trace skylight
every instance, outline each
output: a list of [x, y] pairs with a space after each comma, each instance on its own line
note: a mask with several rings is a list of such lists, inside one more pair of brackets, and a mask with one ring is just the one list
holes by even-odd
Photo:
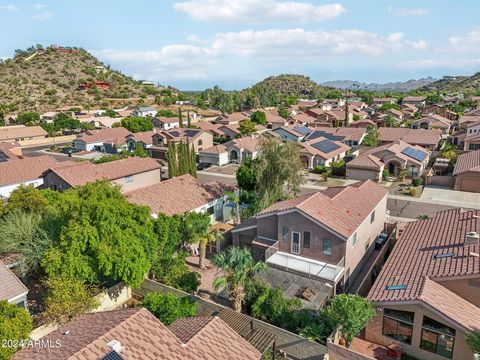
[[455, 256], [455, 253], [446, 253], [442, 254], [437, 254], [433, 255], [433, 259], [435, 259], [446, 258]]
[[385, 290], [404, 290], [408, 287], [407, 286], [406, 284], [398, 284], [394, 285], [389, 285], [385, 286]]

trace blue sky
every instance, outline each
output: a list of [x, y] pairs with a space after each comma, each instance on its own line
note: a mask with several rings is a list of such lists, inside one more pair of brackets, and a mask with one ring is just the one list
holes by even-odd
[[480, 1], [474, 0], [361, 0], [320, 1], [316, 0], [147, 0], [126, 1], [118, 0], [65, 0], [34, 2], [0, 0], [0, 57], [11, 57], [15, 49], [39, 43], [78, 46], [85, 48], [106, 63], [138, 79], [147, 79], [189, 90], [203, 89], [217, 84], [226, 89], [239, 89], [251, 85], [267, 76], [285, 73], [305, 74], [317, 82], [332, 80], [356, 80], [368, 82], [404, 81], [413, 78], [473, 73], [480, 70], [480, 24], [478, 18]]

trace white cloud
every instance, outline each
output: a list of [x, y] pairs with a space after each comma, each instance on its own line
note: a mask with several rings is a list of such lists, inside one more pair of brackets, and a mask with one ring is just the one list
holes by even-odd
[[450, 69], [455, 70], [469, 68], [478, 68], [480, 65], [480, 58], [467, 58], [463, 59], [423, 59], [406, 61], [398, 64], [398, 68], [411, 70], [420, 69], [433, 69], [437, 68], [444, 69]]
[[3, 10], [7, 11], [14, 12], [18, 11], [19, 9], [18, 7], [12, 4], [7, 4], [9, 5], [4, 5], [0, 6], [0, 9]]
[[30, 17], [34, 20], [41, 21], [46, 21], [52, 18], [53, 17], [53, 13], [51, 11], [45, 10], [43, 11], [42, 11], [31, 16], [33, 17]]
[[190, 41], [195, 40], [195, 44], [184, 44], [164, 46], [158, 50], [146, 51], [124, 51], [111, 49], [92, 52], [105, 62], [119, 65], [141, 78], [147, 78], [164, 81], [182, 79], [198, 79], [207, 78], [217, 74], [219, 68], [225, 65], [234, 58], [251, 59], [255, 61], [268, 60], [274, 61], [288, 60], [290, 69], [292, 61], [324, 59], [346, 55], [375, 57], [388, 53], [396, 53], [409, 50], [416, 51], [426, 48], [426, 43], [422, 40], [411, 41], [406, 39], [403, 33], [393, 33], [386, 36], [354, 29], [329, 32], [318, 30], [309, 31], [302, 29], [274, 29], [261, 31], [249, 30], [238, 32], [217, 33], [211, 40], [205, 40], [189, 36]]
[[174, 4], [174, 8], [178, 11], [182, 11], [188, 14], [192, 18], [201, 21], [235, 22], [250, 23], [263, 23], [276, 21], [305, 23], [306, 22], [318, 22], [337, 17], [345, 12], [345, 8], [340, 4], [336, 3], [320, 5], [316, 6], [305, 2], [268, 0], [190, 0], [183, 2], [178, 2]]
[[391, 6], [387, 9], [389, 13], [390, 13], [395, 16], [401, 17], [412, 16], [421, 16], [429, 14], [432, 10], [428, 8], [398, 8], [398, 9]]
[[46, 6], [45, 4], [32, 4], [31, 7], [35, 10], [41, 10], [47, 7]]
[[466, 34], [462, 36], [454, 36], [450, 37], [448, 42], [450, 46], [449, 51], [466, 52], [474, 52], [480, 50], [480, 28], [476, 28]]

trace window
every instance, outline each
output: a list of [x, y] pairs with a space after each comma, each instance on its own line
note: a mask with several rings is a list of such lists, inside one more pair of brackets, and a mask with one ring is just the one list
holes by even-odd
[[133, 176], [126, 176], [125, 179], [125, 183], [129, 183], [133, 182]]
[[310, 248], [310, 232], [306, 231], [304, 231], [303, 236], [303, 247], [308, 248]]
[[207, 208], [207, 211], [206, 211], [208, 215], [213, 215], [214, 213], [214, 206], [211, 206]]
[[384, 309], [383, 324], [382, 333], [383, 335], [408, 344], [411, 344], [413, 330], [414, 316], [414, 312], [409, 312], [397, 310], [389, 309]]
[[352, 245], [355, 245], [357, 241], [357, 233], [354, 233], [352, 237]]
[[291, 252], [294, 254], [300, 254], [300, 233], [292, 231], [292, 235]]
[[447, 326], [428, 317], [424, 316], [422, 328], [422, 335], [420, 344], [420, 348], [440, 355], [451, 359], [453, 355], [453, 349], [455, 337], [455, 330]]
[[288, 240], [289, 228], [285, 226], [283, 226], [282, 229], [282, 237], [284, 241], [288, 242]]
[[198, 146], [203, 145], [203, 142], [200, 138], [198, 141]]
[[371, 223], [373, 223], [375, 219], [375, 210], [371, 213], [370, 222]]
[[323, 254], [326, 255], [332, 255], [332, 240], [328, 239], [323, 239]]

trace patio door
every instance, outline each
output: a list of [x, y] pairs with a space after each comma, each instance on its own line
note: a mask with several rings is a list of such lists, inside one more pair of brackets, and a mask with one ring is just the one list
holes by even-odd
[[292, 232], [292, 236], [291, 251], [294, 254], [299, 254], [300, 252], [300, 233], [296, 232]]

